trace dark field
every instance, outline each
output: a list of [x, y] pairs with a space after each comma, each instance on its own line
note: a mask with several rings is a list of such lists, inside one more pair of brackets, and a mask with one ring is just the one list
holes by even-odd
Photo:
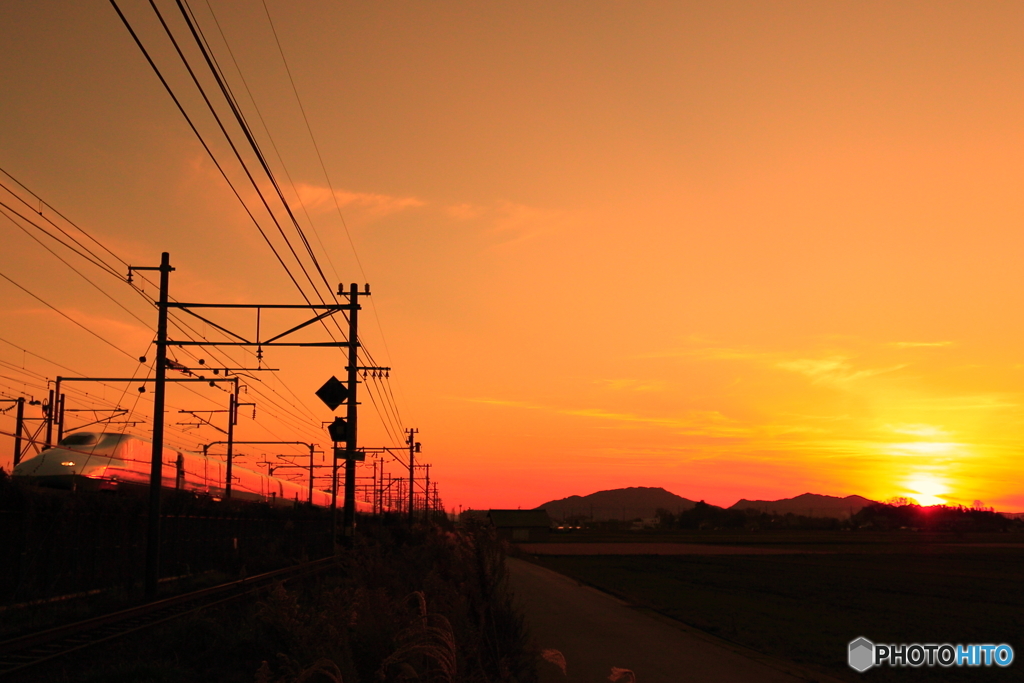
[[[837, 532], [829, 534], [786, 534], [719, 538], [720, 543], [779, 544], [819, 551], [814, 554], [764, 555], [709, 555], [547, 556], [535, 558], [538, 563], [606, 590], [716, 636], [845, 680], [904, 681], [959, 680], [1024, 681], [1024, 547], [1015, 534], [964, 537], [902, 533], [865, 535]], [[969, 667], [873, 668], [859, 675], [846, 665], [846, 644], [860, 635], [878, 643], [1008, 643], [1015, 649], [1015, 662], [1009, 667]], [[688, 542], [715, 543], [710, 535], [696, 534]], [[636, 543], [643, 540], [631, 533], [618, 538]], [[553, 542], [569, 539], [554, 535]], [[602, 534], [601, 542], [614, 540]], [[659, 542], [674, 540], [661, 535]]]

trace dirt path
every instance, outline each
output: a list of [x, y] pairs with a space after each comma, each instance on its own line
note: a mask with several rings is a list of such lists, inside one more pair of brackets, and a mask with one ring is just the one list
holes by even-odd
[[599, 683], [608, 681], [612, 667], [631, 669], [635, 674], [637, 683], [663, 683], [714, 682], [733, 683], [794, 683], [807, 680], [796, 668], [718, 640], [667, 619], [654, 616], [595, 589], [581, 585], [569, 578], [525, 561], [509, 557], [508, 564], [517, 604], [526, 616], [533, 638], [540, 649], [555, 649], [563, 654], [567, 664], [566, 677], [554, 665], [542, 663], [541, 683]]

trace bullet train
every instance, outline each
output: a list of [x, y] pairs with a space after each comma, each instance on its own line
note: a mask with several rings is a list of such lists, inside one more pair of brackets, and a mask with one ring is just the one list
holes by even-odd
[[[77, 490], [112, 490], [149, 487], [153, 442], [131, 435], [118, 433], [81, 431], [65, 436], [58, 445], [20, 463], [14, 468], [12, 475], [30, 483], [50, 487]], [[214, 458], [171, 448], [163, 448], [163, 488], [189, 491], [223, 499], [226, 463]], [[293, 505], [307, 502], [309, 498], [308, 485], [281, 479], [233, 465], [231, 499], [268, 502], [275, 505]], [[330, 506], [331, 493], [313, 489], [313, 505]], [[364, 512], [372, 509], [369, 504], [357, 500], [357, 511]]]

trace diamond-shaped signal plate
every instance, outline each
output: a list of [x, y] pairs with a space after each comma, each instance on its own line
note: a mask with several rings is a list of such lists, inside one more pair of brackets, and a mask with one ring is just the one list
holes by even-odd
[[333, 375], [329, 380], [315, 392], [316, 396], [320, 398], [332, 411], [345, 402], [348, 397], [348, 391], [345, 385]]

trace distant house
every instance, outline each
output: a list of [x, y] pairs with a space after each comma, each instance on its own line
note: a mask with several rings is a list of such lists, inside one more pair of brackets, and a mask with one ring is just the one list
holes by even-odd
[[655, 529], [660, 521], [658, 517], [651, 517], [649, 518], [643, 518], [634, 520], [631, 526], [631, 530]]
[[545, 509], [533, 510], [493, 510], [488, 511], [488, 518], [497, 531], [499, 537], [513, 542], [547, 542], [551, 525], [551, 521]]
[[485, 510], [466, 509], [460, 513], [458, 520], [461, 524], [472, 523], [482, 525], [488, 524], [488, 512]]

